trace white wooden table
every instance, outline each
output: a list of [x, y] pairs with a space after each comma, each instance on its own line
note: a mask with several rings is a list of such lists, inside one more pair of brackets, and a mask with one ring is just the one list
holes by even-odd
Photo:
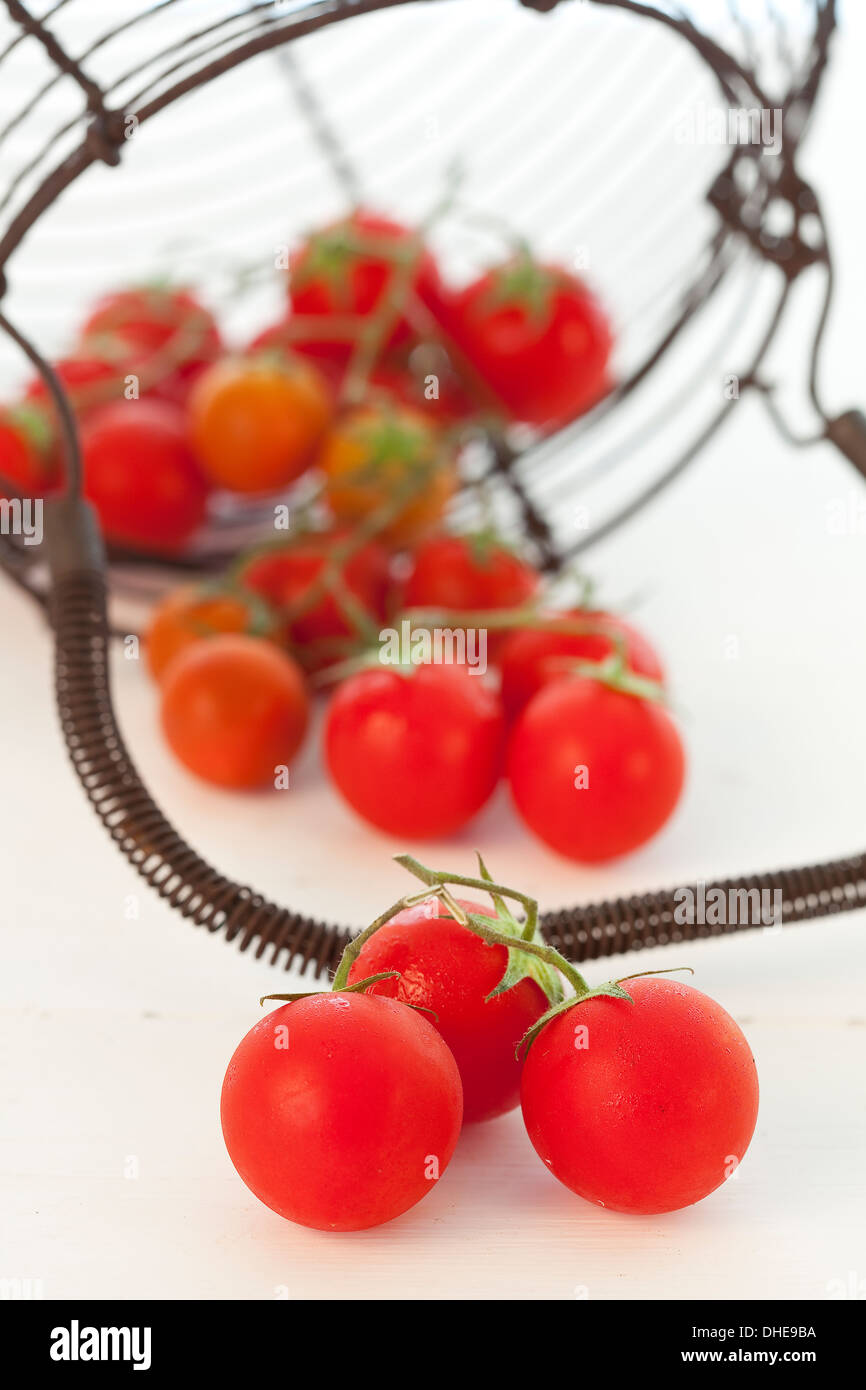
[[[221, 1143], [217, 1105], [223, 1070], [237, 1041], [259, 1016], [258, 995], [289, 985], [286, 977], [185, 925], [142, 885], [106, 839], [67, 766], [51, 702], [49, 637], [24, 599], [0, 587], [0, 740], [3, 789], [0, 832], [0, 1020], [4, 1102], [0, 1116], [0, 1273], [50, 1297], [271, 1298], [821, 1298], [866, 1295], [863, 1174], [866, 1151], [866, 917], [862, 912], [822, 923], [644, 954], [644, 967], [691, 963], [696, 985], [720, 1000], [743, 1026], [754, 1048], [763, 1091], [757, 1133], [736, 1179], [699, 1207], [669, 1216], [636, 1219], [596, 1210], [560, 1188], [533, 1154], [517, 1114], [466, 1132], [444, 1180], [419, 1207], [388, 1227], [339, 1238], [292, 1227], [257, 1203], [236, 1177]], [[608, 871], [578, 871], [526, 840], [501, 799], [455, 843], [423, 853], [462, 869], [479, 843], [493, 868], [538, 894], [544, 908], [640, 888], [827, 857], [859, 849], [865, 836], [866, 736], [864, 732], [866, 536], [828, 531], [827, 504], [861, 494], [845, 465], [823, 450], [796, 457], [778, 442], [758, 404], [744, 403], [729, 428], [669, 498], [599, 553], [596, 567], [614, 597], [652, 585], [639, 617], [667, 657], [690, 752], [688, 793], [672, 826], [647, 851]], [[311, 747], [287, 796], [237, 798], [200, 788], [172, 763], [156, 732], [154, 693], [139, 668], [117, 657], [116, 690], [122, 724], [149, 785], [181, 829], [218, 866], [294, 906], [361, 926], [397, 895], [402, 877], [388, 856], [403, 848], [353, 822], [317, 774]], [[856, 43], [840, 46], [808, 159], [825, 192], [840, 262], [840, 299], [828, 346], [827, 373], [839, 409], [863, 400], [862, 354], [866, 213], [850, 164], [862, 81]], [[596, 981], [620, 972], [614, 961], [589, 972]], [[739, 658], [725, 659], [731, 635], [738, 637]]]

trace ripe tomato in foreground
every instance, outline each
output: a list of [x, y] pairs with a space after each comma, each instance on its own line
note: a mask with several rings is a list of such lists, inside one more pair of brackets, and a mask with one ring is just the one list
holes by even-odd
[[545, 685], [569, 676], [569, 663], [603, 660], [614, 651], [616, 638], [623, 640], [626, 665], [633, 673], [659, 683], [664, 682], [664, 672], [660, 660], [646, 638], [623, 619], [609, 613], [574, 610], [547, 615], [551, 623], [562, 625], [570, 621], [600, 629], [597, 633], [556, 631], [552, 626], [521, 629], [509, 633], [503, 641], [497, 660], [501, 673], [501, 696], [507, 717], [513, 721], [536, 693]]
[[620, 1212], [648, 1214], [677, 1210], [697, 1202], [720, 1186], [743, 1158], [755, 1129], [758, 1107], [758, 1077], [749, 1044], [735, 1021], [714, 1001], [689, 985], [658, 978], [635, 978], [625, 986], [633, 1001], [602, 996], [585, 1000], [547, 1023], [531, 1045], [524, 1065], [521, 1089], [523, 1115], [532, 1144], [553, 1175], [580, 1197]]
[[181, 651], [169, 664], [162, 681], [161, 720], [166, 739], [179, 760], [196, 775], [219, 786], [241, 790], [274, 785], [276, 769], [289, 764], [303, 741], [309, 718], [309, 698], [301, 670], [292, 658], [264, 640], [240, 635], [217, 636]]
[[[515, 1056], [518, 1043], [552, 1002], [538, 981], [527, 974], [503, 993], [488, 999], [502, 979], [509, 961], [506, 946], [489, 944], [452, 918], [444, 903], [433, 898], [399, 912], [364, 943], [349, 973], [350, 984], [383, 972], [398, 971], [401, 978], [380, 981], [368, 987], [369, 995], [385, 995], [432, 1011], [437, 1017], [432, 1021], [456, 1059], [463, 1085], [464, 1121], [480, 1121], [498, 1116], [518, 1106], [522, 1060]], [[458, 899], [463, 908], [491, 919], [491, 924], [505, 929], [494, 910], [480, 902]]]
[[498, 697], [464, 666], [430, 663], [412, 668], [371, 668], [349, 678], [336, 691], [327, 710], [324, 739], [326, 760], [333, 782], [350, 806], [362, 817], [388, 833], [413, 839], [448, 835], [464, 824], [482, 808], [494, 790], [502, 771], [505, 731], [504, 719]]
[[257, 357], [246, 361], [227, 359], [208, 368], [194, 385], [189, 401], [190, 439], [200, 465], [212, 483], [241, 494], [274, 492], [300, 476], [310, 464], [332, 414], [329, 389], [315, 368], [298, 358], [279, 362]]
[[515, 805], [526, 824], [549, 846], [577, 862], [598, 863], [635, 849], [653, 836], [666, 822], [679, 800], [684, 778], [685, 760], [681, 740], [672, 719], [659, 703], [612, 688], [595, 678], [576, 676], [546, 686], [529, 703], [513, 727], [509, 746], [508, 775]]
[[82, 432], [85, 494], [95, 506], [108, 539], [138, 549], [172, 552], [181, 549], [204, 519], [208, 489], [187, 447], [184, 417], [178, 409], [162, 402], [146, 400], [115, 402], [93, 413]]
[[314, 995], [274, 1010], [246, 1035], [230, 1061], [222, 1088], [221, 1119], [227, 1150], [242, 1180], [261, 1201], [286, 1219], [318, 1230], [349, 1231], [377, 1226], [404, 1213], [430, 1192], [450, 1161], [460, 1132], [462, 1113], [461, 1083], [455, 1060], [428, 1019], [396, 1000], [337, 991]]

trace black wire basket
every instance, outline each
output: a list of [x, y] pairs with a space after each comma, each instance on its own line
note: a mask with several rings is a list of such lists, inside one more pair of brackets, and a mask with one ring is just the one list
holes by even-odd
[[[866, 419], [854, 409], [833, 419], [824, 407], [818, 368], [834, 290], [827, 231], [817, 195], [798, 173], [798, 158], [825, 72], [836, 23], [835, 0], [814, 0], [783, 19], [771, 3], [761, 27], [744, 21], [735, 2], [715, 5], [715, 26], [682, 8], [620, 0], [518, 0], [492, 7], [483, 0], [329, 0], [325, 3], [208, 4], [185, 0], [119, 7], [115, 24], [104, 30], [85, 0], [61, 0], [38, 14], [17, 0], [3, 0], [8, 19], [0, 34], [0, 89], [26, 92], [13, 111], [0, 111], [0, 158], [6, 171], [0, 197], [0, 328], [43, 377], [61, 422], [67, 481], [65, 494], [45, 502], [45, 539], [37, 554], [4, 533], [0, 553], [5, 573], [47, 608], [54, 633], [57, 705], [68, 751], [88, 798], [121, 851], [159, 894], [191, 921], [277, 962], [321, 972], [336, 965], [350, 932], [280, 906], [216, 871], [189, 846], [155, 805], [120, 736], [110, 693], [108, 593], [151, 571], [155, 558], [106, 548], [83, 492], [75, 415], [49, 360], [49, 339], [16, 311], [16, 274], [56, 208], [75, 192], [136, 185], [152, 128], [168, 150], [177, 113], [196, 111], [197, 93], [218, 79], [227, 87], [225, 153], [231, 155], [229, 129], [245, 125], [233, 102], [259, 85], [243, 76], [278, 58], [284, 110], [254, 110], [249, 118], [264, 140], [276, 119], [311, 151], [342, 200], [357, 204], [372, 181], [406, 196], [429, 187], [434, 155], [417, 133], [422, 119], [437, 124], [421, 94], [436, 73], [435, 108], [450, 114], [449, 149], [473, 150], [487, 176], [485, 206], [501, 195], [518, 208], [544, 194], [546, 222], [560, 230], [559, 254], [580, 235], [605, 249], [609, 298], [626, 327], [615, 387], [593, 411], [547, 437], [494, 434], [454, 503], [455, 519], [469, 523], [477, 512], [479, 483], [494, 494], [505, 524], [530, 539], [540, 565], [553, 573], [634, 517], [689, 467], [747, 394], [760, 394], [792, 448], [829, 440], [866, 476]], [[546, 938], [576, 962], [736, 930], [747, 924], [680, 923], [673, 890], [548, 912], [541, 921]], [[706, 890], [781, 892], [783, 924], [851, 910], [866, 903], [866, 854], [838, 861], [714, 882]], [[800, 282], [820, 280], [822, 297], [803, 370], [816, 428], [805, 436], [790, 429], [762, 369]], [[374, 76], [385, 21], [412, 62], [392, 95], [401, 120], [363, 120], [371, 101], [369, 85], [344, 81], [346, 60]], [[182, 561], [196, 570], [215, 565], [258, 525], [256, 514], [215, 516], [205, 542]], [[684, 125], [679, 153], [659, 162], [660, 130], [669, 131], [674, 95], [687, 118], [735, 122], [717, 142]], [[322, 192], [314, 180], [291, 182], [290, 172], [263, 200], [283, 209], [289, 198], [301, 219]], [[587, 528], [583, 502], [603, 485], [609, 504]], [[506, 131], [528, 152], [524, 158], [493, 156]], [[607, 74], [588, 100], [580, 101], [581, 62], [586, 73]], [[246, 218], [256, 213], [255, 198], [236, 199]], [[635, 176], [654, 160], [652, 178]]]

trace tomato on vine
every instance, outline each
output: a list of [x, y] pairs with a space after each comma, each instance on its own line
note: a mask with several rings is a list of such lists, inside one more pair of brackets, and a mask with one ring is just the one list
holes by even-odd
[[459, 1071], [449, 1050], [427, 1017], [392, 999], [370, 996], [352, 989], [301, 996], [269, 1013], [242, 1040], [229, 1062], [221, 1092], [221, 1123], [228, 1154], [243, 1182], [263, 1203], [287, 1220], [322, 1231], [354, 1231], [374, 1227], [402, 1215], [432, 1191], [452, 1157], [461, 1128], [462, 1100]]
[[419, 413], [402, 408], [387, 409], [363, 407], [348, 412], [327, 435], [317, 462], [324, 475], [326, 497], [337, 520], [347, 525], [376, 522], [383, 538], [397, 544], [411, 544], [431, 530], [440, 519], [457, 485], [455, 466], [438, 431]]
[[237, 575], [239, 584], [265, 598], [282, 615], [285, 640], [295, 648], [307, 669], [317, 669], [340, 657], [350, 655], [352, 646], [365, 645], [378, 631], [385, 614], [390, 584], [390, 555], [377, 541], [357, 542], [348, 530], [303, 534], [283, 544], [269, 546], [243, 564]]
[[226, 359], [208, 368], [198, 379], [189, 398], [190, 439], [200, 466], [213, 484], [244, 494], [274, 493], [296, 479], [310, 466], [330, 420], [332, 405], [327, 385], [315, 368], [300, 358], [255, 358], [247, 359]]
[[[389, 294], [404, 299], [410, 293], [425, 302], [438, 303], [443, 293], [437, 264], [417, 232], [391, 219], [362, 209], [310, 235], [290, 257], [289, 288], [292, 312], [298, 316], [321, 320], [327, 330], [327, 320], [350, 317], [366, 318], [383, 310]], [[300, 344], [300, 349], [313, 356], [345, 361], [357, 342], [358, 328], [351, 332], [335, 328], [331, 334], [319, 332]], [[408, 341], [413, 330], [398, 302], [392, 323], [383, 336], [382, 347], [392, 347]], [[401, 279], [405, 281], [404, 294], [400, 296]]]
[[757, 1118], [759, 1093], [757, 1072], [749, 1044], [738, 1025], [718, 1003], [691, 986], [661, 978], [643, 977], [618, 982], [628, 993], [584, 998], [546, 1023], [529, 1047], [522, 1074], [521, 1103], [528, 1134], [539, 1156], [553, 1176], [584, 1199], [615, 1211], [639, 1214], [663, 1213], [689, 1206], [710, 1194], [735, 1172], [751, 1141]]
[[161, 722], [167, 742], [179, 760], [199, 778], [221, 787], [250, 790], [275, 785], [279, 770], [289, 765], [301, 746], [309, 722], [310, 702], [302, 671], [294, 659], [267, 641], [243, 635], [219, 635], [180, 650], [164, 671], [161, 689]]
[[[413, 551], [403, 589], [402, 602], [408, 608], [430, 608], [457, 612], [475, 610], [479, 612], [518, 609], [529, 602], [540, 588], [540, 577], [534, 568], [492, 534], [480, 532], [475, 534], [434, 536], [422, 541]], [[490, 652], [500, 652], [504, 637], [490, 633], [487, 638]]]
[[108, 539], [131, 548], [172, 553], [182, 548], [205, 518], [208, 488], [188, 447], [185, 420], [180, 409], [160, 401], [146, 399], [111, 403], [92, 414], [83, 427], [81, 438], [86, 496], [94, 504]]
[[324, 731], [325, 756], [331, 778], [344, 799], [363, 818], [385, 832], [407, 838], [433, 838], [449, 835], [470, 820], [491, 797], [502, 772], [505, 730], [504, 719], [498, 697], [464, 666], [453, 664], [424, 664], [408, 668], [379, 666], [357, 672], [338, 687], [329, 704]]
[[269, 605], [258, 596], [235, 586], [217, 584], [185, 585], [169, 593], [155, 607], [151, 615], [145, 638], [145, 648], [149, 668], [155, 680], [159, 681], [175, 656], [188, 647], [217, 635], [242, 634], [269, 639], [276, 638], [278, 631], [277, 617]]
[[514, 803], [529, 828], [558, 853], [582, 863], [599, 863], [636, 849], [659, 831], [674, 810], [682, 790], [685, 767], [683, 747], [673, 720], [657, 699], [657, 691], [618, 666], [619, 657], [605, 663], [576, 668], [585, 672], [546, 686], [531, 699], [513, 727], [509, 744], [508, 775]]
[[456, 295], [445, 323], [456, 344], [486, 381], [513, 418], [547, 428], [573, 419], [598, 401], [609, 387], [608, 363], [613, 342], [611, 329], [602, 307], [581, 280], [560, 267], [541, 264], [523, 250], [506, 263], [489, 271]]
[[105, 296], [94, 306], [83, 327], [81, 336], [84, 343], [106, 340], [112, 344], [122, 344], [128, 351], [130, 361], [129, 370], [141, 374], [144, 391], [178, 406], [185, 404], [190, 388], [204, 369], [219, 356], [223, 349], [222, 339], [214, 316], [189, 289], [155, 285], [120, 289]]
[[599, 662], [609, 657], [622, 647], [626, 667], [635, 674], [660, 684], [664, 682], [664, 671], [658, 656], [649, 642], [638, 630], [617, 615], [598, 611], [575, 609], [566, 612], [539, 614], [536, 626], [516, 629], [505, 636], [498, 654], [498, 663], [501, 673], [501, 695], [507, 716], [513, 721], [543, 686], [567, 677], [581, 661]]
[[[432, 1012], [434, 1024], [455, 1057], [463, 1085], [464, 1121], [482, 1121], [504, 1114], [518, 1105], [522, 1059], [516, 1055], [517, 1044], [551, 1005], [562, 997], [556, 973], [535, 958], [488, 942], [454, 917], [450, 904], [433, 897], [399, 911], [372, 934], [356, 952], [347, 978], [351, 982], [388, 971], [393, 976], [368, 987], [370, 994], [387, 996]], [[500, 894], [494, 894], [494, 908], [473, 900], [455, 899], [464, 914], [475, 914], [505, 935], [520, 938], [521, 930]], [[399, 861], [412, 868], [415, 862], [405, 857]]]

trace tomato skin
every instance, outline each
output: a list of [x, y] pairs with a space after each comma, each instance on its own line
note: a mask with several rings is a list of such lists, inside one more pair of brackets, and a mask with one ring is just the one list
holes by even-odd
[[[223, 348], [220, 332], [213, 316], [189, 289], [155, 286], [129, 287], [109, 293], [96, 303], [83, 327], [82, 340], [105, 338], [125, 345], [131, 354], [128, 370], [140, 372], [145, 379], [147, 394], [176, 405], [184, 405], [193, 383], [209, 364], [218, 357]], [[157, 355], [176, 358], [152, 381], [148, 380], [157, 362]]]
[[[616, 650], [615, 643], [601, 635], [559, 633], [540, 627], [516, 630], [508, 634], [498, 652], [498, 662], [501, 672], [501, 695], [507, 718], [514, 720], [539, 690], [554, 681], [568, 678], [568, 660], [600, 662]], [[626, 664], [633, 673], [659, 683], [664, 683], [665, 673], [657, 655], [645, 637], [623, 619], [607, 613], [573, 610], [567, 613], [548, 615], [552, 618], [570, 619], [601, 625], [625, 641]]]
[[4, 482], [10, 484], [15, 493], [20, 493], [23, 497], [42, 498], [56, 491], [62, 481], [56, 461], [41, 447], [35, 434], [24, 420], [18, 418], [15, 410], [7, 412], [0, 409], [0, 496], [4, 496], [3, 489]]
[[[515, 419], [540, 426], [566, 423], [596, 403], [609, 387], [607, 367], [613, 340], [607, 318], [596, 299], [580, 280], [557, 267], [540, 265], [522, 257], [489, 271], [456, 295], [446, 323], [455, 341]], [[527, 273], [543, 301], [537, 305], [525, 288]]]
[[[406, 226], [367, 210], [360, 210], [312, 235], [290, 258], [289, 289], [292, 310], [295, 314], [316, 317], [332, 317], [336, 315], [368, 316], [376, 310], [393, 281], [396, 264], [374, 246], [374, 242], [391, 243], [396, 253], [406, 249], [415, 233]], [[412, 280], [413, 291], [426, 303], [437, 304], [443, 292], [436, 262], [426, 247], [421, 251]], [[317, 336], [300, 345], [302, 350], [316, 357], [344, 362], [350, 355], [354, 344], [336, 332], [332, 340]], [[400, 316], [382, 346], [390, 348], [408, 342], [412, 331], [408, 321]]]
[[146, 655], [151, 675], [159, 682], [175, 656], [188, 647], [219, 634], [244, 633], [265, 637], [276, 637], [276, 622], [264, 604], [254, 612], [251, 599], [242, 593], [210, 592], [205, 586], [185, 585], [166, 595], [152, 612], [146, 635]]
[[255, 358], [246, 361], [226, 359], [208, 368], [196, 382], [189, 399], [190, 439], [199, 464], [213, 484], [244, 494], [272, 493], [292, 482], [308, 468], [330, 420], [331, 400], [327, 385], [315, 369], [299, 359], [277, 363]]
[[[334, 548], [345, 540], [347, 533], [331, 532], [305, 536], [284, 546], [265, 550], [246, 565], [239, 576], [241, 584], [266, 598], [277, 610], [287, 610], [303, 599], [325, 570]], [[328, 663], [329, 653], [315, 650], [317, 644], [358, 637], [333, 593], [325, 592], [321, 598], [299, 616], [285, 623], [285, 638], [292, 645], [301, 649], [305, 665], [310, 669], [319, 669]], [[369, 542], [354, 551], [339, 567], [341, 582], [374, 619], [384, 620], [390, 584], [390, 558], [387, 551], [375, 542]]]
[[[323, 993], [278, 1008], [261, 1020], [243, 1039], [229, 1063], [222, 1089], [221, 1120], [228, 1153], [242, 1180], [261, 1201], [286, 1219], [317, 1230], [352, 1231], [378, 1226], [406, 1212], [431, 1190], [449, 1163], [460, 1133], [462, 1109], [461, 1085], [456, 1063], [438, 1033], [422, 1015], [393, 1000], [356, 993]], [[428, 1177], [433, 1159], [438, 1165], [437, 1177]]]
[[359, 815], [386, 833], [407, 838], [432, 838], [449, 835], [473, 817], [492, 795], [502, 771], [505, 724], [498, 698], [462, 665], [420, 665], [407, 674], [396, 668], [367, 669], [348, 679], [334, 693], [327, 711], [324, 734], [326, 763], [337, 789]]
[[375, 515], [402, 490], [407, 489], [407, 500], [381, 531], [381, 537], [395, 545], [414, 543], [438, 523], [457, 485], [453, 463], [442, 459], [437, 431], [417, 412], [399, 408], [387, 411], [364, 407], [348, 412], [326, 438], [317, 463], [324, 474], [326, 497], [338, 522], [353, 526]]
[[96, 508], [106, 535], [113, 541], [140, 549], [170, 552], [179, 551], [204, 519], [208, 489], [187, 446], [184, 416], [177, 408], [155, 400], [115, 402], [93, 413], [81, 433], [86, 495]]
[[[602, 862], [635, 849], [654, 835], [673, 812], [683, 786], [685, 761], [681, 740], [672, 719], [660, 705], [610, 689], [594, 679], [574, 677], [546, 686], [530, 702], [513, 727], [509, 746], [508, 775], [515, 806], [528, 827], [554, 850], [581, 863]], [[588, 769], [588, 786], [575, 786], [576, 769]]]
[[412, 554], [410, 571], [405, 582], [403, 601], [406, 608], [427, 607], [460, 610], [491, 610], [517, 608], [530, 600], [539, 588], [539, 576], [533, 568], [504, 546], [480, 537], [454, 535], [432, 537], [422, 541]]
[[523, 1071], [520, 1100], [529, 1137], [542, 1160], [557, 1179], [584, 1199], [617, 1211], [638, 1214], [664, 1213], [692, 1205], [719, 1187], [746, 1152], [756, 1125], [759, 1094], [757, 1073], [749, 1044], [735, 1021], [715, 1001], [689, 985], [660, 978], [638, 978], [624, 984], [635, 1003], [603, 996], [585, 1001], [547, 1024], [530, 1048]]
[[[517, 1044], [548, 1007], [548, 1000], [537, 982], [525, 978], [502, 995], [486, 1000], [507, 969], [507, 948], [489, 944], [453, 920], [440, 900], [433, 900], [402, 910], [364, 944], [350, 971], [349, 983], [389, 970], [401, 971], [399, 979], [383, 980], [368, 988], [367, 993], [391, 997], [432, 1011], [438, 1016], [431, 1020], [456, 1059], [463, 1087], [464, 1123], [492, 1119], [518, 1106], [522, 1062], [514, 1056]], [[460, 899], [461, 905], [470, 911], [495, 920], [495, 913], [482, 903]], [[429, 915], [435, 907], [439, 918]]]
[[292, 658], [264, 640], [241, 635], [224, 635], [188, 647], [176, 655], [164, 673], [161, 690], [161, 723], [168, 745], [186, 768], [209, 783], [225, 788], [250, 790], [274, 785], [276, 768], [290, 763], [303, 741], [309, 721], [309, 698], [301, 670]]

